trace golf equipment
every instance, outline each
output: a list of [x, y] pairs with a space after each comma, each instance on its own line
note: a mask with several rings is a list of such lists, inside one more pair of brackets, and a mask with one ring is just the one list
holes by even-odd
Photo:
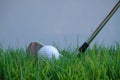
[[27, 55], [31, 55], [35, 57], [37, 57], [37, 54], [40, 48], [42, 48], [44, 45], [40, 43], [36, 42], [31, 42], [28, 47], [26, 51], [27, 53]]
[[29, 55], [33, 55], [35, 58], [42, 57], [40, 56], [45, 57], [47, 58], [50, 59], [54, 56], [56, 59], [59, 59], [59, 56], [62, 56], [56, 48], [50, 45], [44, 45], [38, 42], [31, 42], [28, 47], [27, 50], [27, 54]]
[[120, 0], [119, 0], [112, 10], [110, 12], [100, 24], [93, 33], [88, 39], [87, 41], [83, 43], [83, 45], [79, 48], [79, 52], [77, 56], [80, 56], [80, 53], [84, 53], [88, 47], [89, 45], [93, 40], [96, 36], [101, 30], [104, 26], [110, 19], [120, 6]]
[[50, 45], [46, 46], [45, 46], [40, 49], [38, 53], [38, 56], [40, 56], [50, 59], [53, 57], [56, 57], [54, 58], [59, 59], [60, 55], [60, 54], [56, 48], [52, 46], [48, 46]]

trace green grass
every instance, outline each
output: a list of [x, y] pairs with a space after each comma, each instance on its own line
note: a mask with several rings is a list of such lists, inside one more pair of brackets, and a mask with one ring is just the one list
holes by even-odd
[[118, 43], [117, 45], [109, 47], [107, 47], [107, 48], [101, 45], [101, 46], [94, 45], [94, 47], [90, 49], [91, 48], [86, 49], [88, 50], [78, 58], [76, 55], [77, 49], [73, 50], [75, 51], [65, 50], [59, 50], [60, 52], [64, 57], [62, 57], [58, 60], [53, 59], [49, 61], [50, 60], [44, 59], [35, 59], [31, 56], [28, 57], [26, 54], [25, 50], [21, 49], [17, 49], [15, 50], [11, 48], [11, 49], [6, 50], [6, 51], [1, 48], [0, 49], [0, 80], [97, 80], [101, 79], [106, 80], [116, 80], [120, 79], [120, 46]]

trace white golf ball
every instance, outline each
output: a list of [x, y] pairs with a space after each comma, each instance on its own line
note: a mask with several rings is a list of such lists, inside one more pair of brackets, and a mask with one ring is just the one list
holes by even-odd
[[54, 56], [57, 60], [58, 58], [59, 60], [60, 54], [56, 48], [52, 46], [44, 46], [39, 50], [38, 55], [39, 56], [46, 57], [46, 58], [50, 59]]

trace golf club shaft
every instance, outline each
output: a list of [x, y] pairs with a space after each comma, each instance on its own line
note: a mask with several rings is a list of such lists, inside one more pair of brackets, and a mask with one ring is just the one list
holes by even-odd
[[89, 38], [87, 41], [87, 42], [89, 45], [92, 41], [101, 30], [104, 26], [109, 20], [117, 10], [120, 6], [120, 0], [111, 11], [101, 23], [94, 32]]
[[[120, 6], [120, 0], [119, 0], [117, 4], [115, 6], [106, 17], [100, 24], [94, 32], [88, 39], [79, 49], [80, 52], [84, 52], [85, 52], [85, 51], [89, 45], [96, 36], [104, 26], [109, 20], [117, 10]], [[77, 55], [79, 56], [80, 53]]]

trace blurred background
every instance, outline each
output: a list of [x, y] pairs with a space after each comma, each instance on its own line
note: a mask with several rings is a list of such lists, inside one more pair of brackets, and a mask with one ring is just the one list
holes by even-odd
[[[81, 46], [89, 37], [91, 35], [101, 22], [111, 10], [118, 1], [119, 0], [0, 0], [0, 43], [3, 48], [6, 49], [10, 46], [14, 48], [26, 48], [29, 44], [31, 41], [35, 41], [40, 42], [47, 45], [51, 45], [55, 44], [60, 48], [66, 48], [70, 46], [72, 47]], [[116, 42], [120, 43], [120, 7], [117, 11], [106, 25], [93, 41], [91, 44], [91, 46], [96, 43], [98, 44], [102, 44], [106, 46], [110, 46], [115, 44], [115, 42]]]

